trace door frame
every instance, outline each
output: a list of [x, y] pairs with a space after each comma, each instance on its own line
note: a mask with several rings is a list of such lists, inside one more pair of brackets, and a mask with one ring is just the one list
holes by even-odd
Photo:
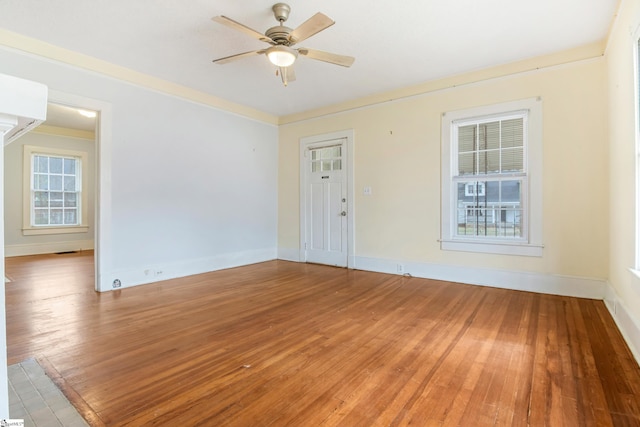
[[339, 139], [345, 139], [346, 156], [343, 158], [344, 162], [345, 170], [344, 178], [346, 179], [347, 197], [347, 268], [354, 268], [355, 264], [355, 207], [354, 198], [355, 194], [354, 187], [354, 133], [353, 129], [344, 130], [301, 138], [299, 142], [299, 174], [300, 204], [299, 209], [300, 229], [299, 258], [300, 262], [307, 262], [307, 252], [305, 245], [307, 239], [306, 232], [307, 228], [306, 207], [307, 190], [306, 175], [306, 162], [305, 153], [310, 145], [316, 145], [325, 141], [329, 141]]
[[112, 260], [111, 235], [111, 162], [112, 140], [111, 132], [112, 126], [112, 105], [107, 102], [82, 96], [49, 89], [48, 102], [65, 105], [76, 108], [83, 108], [97, 112], [95, 138], [95, 172], [94, 249], [95, 291], [102, 292], [111, 290], [110, 285], [103, 281], [104, 273], [111, 270]]

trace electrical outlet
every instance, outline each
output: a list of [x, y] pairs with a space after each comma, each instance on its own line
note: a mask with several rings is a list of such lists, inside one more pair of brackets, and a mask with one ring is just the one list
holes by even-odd
[[397, 273], [399, 274], [403, 274], [404, 272], [404, 268], [403, 264], [397, 264]]
[[163, 271], [161, 270], [156, 270], [154, 273], [154, 274], [156, 277], [161, 276], [163, 275]]

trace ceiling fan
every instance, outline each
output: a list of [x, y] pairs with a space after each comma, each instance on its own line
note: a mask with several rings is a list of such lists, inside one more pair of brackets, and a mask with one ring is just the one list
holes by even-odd
[[223, 64], [239, 59], [255, 55], [266, 54], [270, 62], [278, 68], [276, 74], [280, 74], [283, 83], [286, 87], [288, 82], [296, 80], [293, 65], [299, 54], [314, 59], [350, 68], [356, 58], [307, 48], [292, 48], [296, 44], [301, 42], [333, 25], [334, 21], [322, 13], [317, 13], [294, 30], [283, 25], [290, 15], [290, 6], [284, 3], [276, 3], [272, 8], [275, 18], [280, 25], [270, 28], [263, 34], [225, 16], [216, 16], [211, 20], [240, 31], [263, 42], [270, 44], [268, 48], [246, 52], [213, 60], [214, 63]]

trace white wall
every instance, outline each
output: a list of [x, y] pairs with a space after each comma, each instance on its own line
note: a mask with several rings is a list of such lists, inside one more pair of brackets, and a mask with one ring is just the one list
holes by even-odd
[[636, 114], [635, 101], [636, 85], [634, 71], [634, 51], [637, 47], [637, 39], [640, 35], [640, 3], [636, 0], [623, 0], [610, 39], [605, 58], [607, 67], [608, 111], [607, 119], [609, 123], [608, 131], [609, 149], [609, 198], [608, 203], [611, 220], [610, 225], [609, 279], [610, 287], [606, 300], [607, 304], [623, 334], [635, 352], [636, 358], [640, 361], [640, 280], [630, 269], [635, 267], [637, 229], [635, 222], [635, 216], [638, 208], [636, 204], [635, 163], [636, 149], [635, 128]]
[[[559, 294], [599, 298], [604, 296], [608, 267], [608, 210], [605, 67], [601, 56], [556, 66], [544, 67], [533, 71], [508, 74], [509, 66], [494, 73], [500, 77], [483, 80], [481, 75], [470, 73], [460, 85], [349, 111], [283, 125], [280, 129], [279, 248], [281, 258], [294, 259], [299, 255], [299, 138], [346, 129], [354, 130], [355, 222], [355, 267], [397, 274], [397, 264], [402, 264], [405, 272], [414, 276]], [[542, 98], [543, 130], [543, 256], [535, 257], [446, 251], [440, 249], [441, 193], [441, 117], [444, 112], [537, 97]], [[363, 195], [364, 186], [372, 187], [372, 196]]]
[[[20, 122], [26, 123], [32, 118], [43, 120], [46, 113], [47, 91], [46, 86], [22, 80], [10, 78], [6, 75], [0, 74], [0, 79], [4, 83], [0, 89], [3, 103], [0, 116], [0, 139], [3, 143], [3, 148], [9, 140], [9, 135], [14, 135], [24, 134], [28, 126], [13, 132]], [[0, 418], [9, 418], [9, 400], [7, 370], [5, 294], [5, 274], [4, 263], [0, 263], [0, 270], [0, 311]], [[4, 148], [0, 153], [0, 243], [0, 259], [4, 259], [4, 213], [3, 209], [4, 201]]]
[[106, 285], [119, 278], [123, 287], [275, 258], [277, 242], [277, 127], [263, 123], [76, 68], [7, 49], [0, 49], [0, 72], [44, 83], [53, 91], [96, 100], [111, 106], [109, 140], [100, 142], [99, 155], [110, 164], [110, 171], [100, 170], [101, 186], [109, 192], [100, 196], [109, 204], [100, 206], [105, 220], [98, 225], [106, 232], [96, 244], [100, 254], [101, 284]]
[[[39, 133], [37, 128], [5, 147], [4, 154], [5, 190], [4, 208], [5, 226], [5, 256], [17, 256], [75, 250], [93, 249], [94, 232], [95, 180], [95, 141], [91, 140]], [[83, 233], [36, 235], [23, 235], [22, 231], [23, 223], [23, 187], [29, 183], [23, 183], [23, 147], [26, 145], [48, 148], [54, 148], [87, 153], [88, 159], [87, 164], [83, 165], [83, 174], [88, 177], [87, 184], [83, 189], [87, 196], [88, 231]]]

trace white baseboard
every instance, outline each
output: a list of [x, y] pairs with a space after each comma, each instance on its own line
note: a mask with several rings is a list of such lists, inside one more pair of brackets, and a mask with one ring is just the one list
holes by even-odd
[[609, 283], [607, 283], [606, 294], [604, 299], [605, 303], [617, 326], [636, 360], [640, 365], [640, 319], [637, 314], [630, 311], [620, 299], [615, 290]]
[[211, 257], [150, 265], [143, 266], [137, 269], [122, 270], [107, 272], [101, 272], [99, 280], [99, 291], [105, 291], [114, 290], [113, 284], [117, 279], [120, 284], [120, 288], [124, 288], [203, 273], [257, 263], [277, 259], [277, 248], [267, 248], [265, 249], [255, 250], [223, 254]]
[[453, 282], [501, 288], [550, 294], [595, 299], [604, 299], [606, 284], [606, 280], [527, 272], [447, 265], [412, 262], [363, 257], [355, 257], [355, 268], [364, 270], [395, 274], [408, 274], [412, 276]]
[[91, 238], [90, 240], [81, 240], [60, 242], [42, 243], [32, 244], [10, 245], [5, 245], [5, 256], [10, 257], [45, 254], [74, 251], [89, 250], [94, 250], [94, 242]]
[[[349, 261], [350, 268], [399, 275], [406, 274], [417, 277], [468, 284], [487, 286], [516, 290], [602, 300], [605, 295], [607, 285], [604, 279], [583, 278], [579, 277], [528, 272], [448, 265], [356, 256]], [[301, 262], [303, 257], [297, 248], [278, 248], [278, 259], [290, 261]]]

